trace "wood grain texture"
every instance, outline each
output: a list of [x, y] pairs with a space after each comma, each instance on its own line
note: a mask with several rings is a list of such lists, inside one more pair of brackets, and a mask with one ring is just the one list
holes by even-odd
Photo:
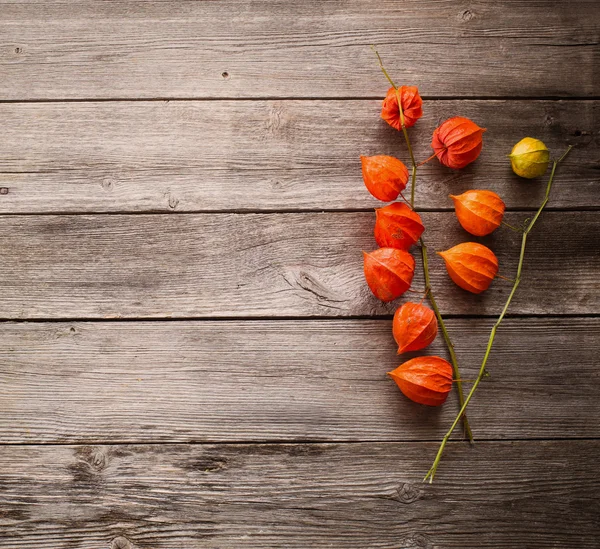
[[[397, 303], [383, 304], [373, 296], [364, 281], [362, 251], [374, 249], [372, 213], [295, 214], [115, 215], [103, 216], [0, 216], [1, 263], [0, 313], [4, 319], [64, 318], [259, 317], [378, 315], [393, 313]], [[600, 214], [592, 212], [546, 212], [532, 234], [521, 286], [511, 308], [511, 313], [562, 314], [597, 313], [600, 298], [598, 273], [600, 267], [599, 238]], [[458, 224], [453, 213], [427, 213], [423, 215], [431, 257], [432, 280], [441, 309], [455, 314], [498, 315], [511, 285], [498, 278], [486, 293], [476, 296], [459, 289], [450, 281], [441, 258], [432, 253], [472, 239]], [[503, 276], [514, 277], [521, 235], [505, 228], [482, 240], [497, 253]], [[507, 221], [516, 226], [530, 214], [516, 213], [506, 216]], [[420, 292], [424, 288], [419, 266], [412, 289]]]
[[[391, 154], [409, 162], [402, 136], [380, 119], [381, 101], [259, 101], [58, 103], [0, 104], [3, 136], [0, 145], [0, 213], [246, 211], [374, 208], [381, 204], [368, 194], [361, 178], [360, 155]], [[528, 134], [542, 139], [557, 156], [571, 143], [576, 146], [559, 172], [559, 183], [549, 207], [590, 209], [600, 207], [600, 136], [600, 101], [459, 101], [425, 101], [425, 116], [410, 132], [418, 160], [431, 155], [430, 139], [434, 128], [443, 120], [458, 113], [471, 118], [487, 128], [484, 150], [478, 161], [462, 171], [448, 170], [435, 161], [420, 168], [416, 197], [417, 208], [453, 208], [449, 196], [475, 187], [496, 190], [511, 208], [538, 208], [545, 189], [542, 181], [526, 181], [513, 175], [506, 155], [517, 141]]]
[[418, 84], [426, 96], [598, 96], [599, 26], [600, 9], [594, 0], [574, 0], [568, 3], [515, 0], [493, 3], [480, 0], [460, 4], [438, 0], [380, 1], [376, 6], [369, 0], [336, 1], [264, 1], [231, 0], [214, 2], [159, 1], [143, 2], [85, 1], [59, 2], [1, 2], [0, 30], [2, 55], [0, 59], [0, 95], [1, 99], [252, 97], [359, 97], [379, 95], [384, 82], [368, 45], [377, 44], [394, 75], [406, 84]]
[[[307, 321], [0, 323], [0, 443], [62, 443], [275, 441], [440, 440], [458, 408], [454, 396], [441, 408], [424, 407], [405, 399], [385, 373], [415, 354], [397, 357], [389, 320], [311, 320]], [[488, 368], [490, 373], [468, 410], [477, 440], [498, 439], [600, 437], [599, 423], [589, 420], [600, 415], [598, 360], [600, 353], [600, 318], [508, 319], [500, 331]], [[461, 365], [463, 379], [474, 379], [484, 352], [492, 319], [448, 320]], [[446, 356], [441, 336], [426, 352], [433, 355]]]
[[596, 549], [600, 528], [598, 523], [600, 479], [595, 473], [600, 441], [531, 442], [482, 443], [474, 447], [450, 444], [436, 484], [424, 484], [420, 481], [438, 445], [378, 443], [333, 445], [186, 445], [17, 447], [0, 447], [0, 522], [3, 531], [0, 547], [14, 549], [46, 547], [77, 549], [108, 547], [112, 549], [299, 548], [399, 548], [500, 549], [550, 547], [565, 549]]

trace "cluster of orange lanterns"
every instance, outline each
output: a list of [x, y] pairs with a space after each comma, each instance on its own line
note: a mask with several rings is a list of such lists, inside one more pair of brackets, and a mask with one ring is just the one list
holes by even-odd
[[[419, 214], [408, 203], [394, 202], [376, 210], [374, 236], [379, 248], [371, 252], [364, 252], [364, 272], [367, 283], [373, 294], [382, 301], [393, 301], [410, 289], [415, 271], [415, 260], [408, 250], [419, 242], [425, 228]], [[445, 401], [452, 386], [453, 372], [451, 364], [438, 356], [424, 356], [411, 359], [389, 373], [406, 397], [422, 404], [437, 406]], [[487, 290], [499, 271], [497, 256], [487, 246], [474, 242], [465, 242], [438, 254], [444, 259], [449, 276], [462, 289], [477, 294]], [[438, 160], [445, 166], [455, 169], [464, 168], [478, 157], [482, 148], [482, 136], [485, 130], [466, 117], [454, 117], [445, 121], [434, 131], [431, 145]], [[488, 190], [470, 190], [458, 196], [451, 195], [458, 221], [467, 232], [477, 236], [488, 235], [501, 225], [506, 206], [497, 194]], [[424, 304], [408, 302], [403, 304], [394, 314], [393, 333], [400, 354], [423, 349], [433, 342], [438, 332], [438, 323], [434, 311]], [[385, 202], [396, 201], [406, 187], [409, 179], [409, 170], [402, 161], [390, 156], [362, 156], [361, 160], [364, 183], [374, 197]], [[403, 86], [398, 88], [390, 88], [383, 103], [381, 118], [398, 130], [413, 126], [422, 115], [422, 101], [415, 86]]]

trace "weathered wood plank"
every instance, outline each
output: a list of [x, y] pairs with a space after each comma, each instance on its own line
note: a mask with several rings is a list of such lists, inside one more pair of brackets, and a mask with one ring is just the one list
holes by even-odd
[[[379, 118], [381, 101], [317, 101], [74, 103], [0, 104], [3, 135], [0, 146], [0, 213], [289, 210], [371, 208], [380, 204], [365, 191], [361, 175], [359, 155], [392, 154], [409, 161], [400, 135]], [[542, 139], [558, 155], [571, 143], [577, 146], [561, 169], [559, 184], [549, 207], [600, 208], [598, 159], [600, 155], [600, 102], [594, 101], [426, 101], [424, 117], [411, 132], [417, 158], [424, 159], [431, 155], [430, 136], [439, 121], [456, 114], [467, 116], [487, 127], [484, 150], [477, 162], [461, 172], [448, 170], [436, 161], [421, 167], [416, 198], [418, 208], [452, 208], [448, 194], [475, 188], [495, 189], [513, 208], [537, 207], [545, 192], [542, 182], [525, 182], [512, 174], [506, 155], [516, 141], [529, 134]]]
[[[407, 358], [396, 356], [390, 321], [319, 320], [307, 321], [12, 323], [0, 323], [0, 443], [38, 442], [156, 442], [300, 440], [344, 441], [351, 440], [439, 440], [453, 419], [457, 404], [453, 397], [444, 407], [434, 409], [415, 404], [403, 397], [385, 373]], [[469, 416], [478, 439], [569, 437], [600, 437], [599, 423], [589, 420], [600, 415], [599, 389], [596, 381], [600, 351], [600, 318], [536, 319], [508, 319], [499, 333], [489, 366], [490, 374], [470, 407]], [[448, 321], [466, 380], [473, 378], [482, 358], [492, 319], [457, 320]], [[430, 354], [447, 356], [441, 339], [426, 351]]]
[[599, 33], [599, 6], [594, 0], [574, 0], [568, 3], [515, 0], [496, 3], [474, 0], [467, 5], [437, 0], [382, 0], [375, 5], [370, 0], [336, 1], [281, 1], [251, 2], [234, 0], [217, 2], [158, 1], [117, 2], [1, 2], [0, 27], [2, 39], [0, 99], [204, 97], [339, 97], [379, 95], [383, 81], [368, 44], [378, 44], [392, 72], [407, 83], [418, 84], [426, 96], [589, 96], [598, 95]]
[[[0, 216], [0, 240], [2, 244], [0, 313], [4, 319], [69, 318], [320, 316], [375, 315], [392, 313], [397, 304], [383, 304], [371, 294], [364, 280], [361, 250], [375, 249], [372, 213], [331, 213], [327, 214], [243, 214], [64, 216]], [[546, 212], [531, 239], [522, 285], [510, 311], [514, 313], [573, 314], [597, 313], [599, 304], [598, 277], [600, 262], [598, 230], [600, 214], [592, 212]], [[432, 280], [442, 309], [457, 314], [498, 315], [511, 284], [498, 278], [486, 293], [477, 296], [458, 289], [449, 279], [441, 258], [432, 253]], [[442, 250], [469, 239], [451, 213], [425, 213], [422, 218], [427, 227], [426, 238], [432, 249]], [[521, 235], [505, 228], [483, 240], [496, 251], [503, 276], [514, 276]], [[528, 213], [508, 214], [507, 221], [514, 225], [521, 223]], [[423, 290], [422, 277], [417, 273], [413, 290]]]
[[600, 479], [596, 469], [600, 441], [527, 442], [513, 443], [483, 443], [473, 447], [450, 444], [436, 484], [420, 483], [437, 446], [433, 444], [390, 444], [380, 443], [333, 445], [191, 445], [0, 447], [0, 524], [3, 532], [0, 547], [14, 549], [45, 547], [135, 549], [228, 548], [338, 548], [351, 549], [403, 547], [417, 548], [494, 549], [553, 547], [568, 549], [596, 549], [600, 527], [598, 522]]

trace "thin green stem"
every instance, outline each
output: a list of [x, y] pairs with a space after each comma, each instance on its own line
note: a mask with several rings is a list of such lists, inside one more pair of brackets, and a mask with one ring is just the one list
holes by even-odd
[[[403, 115], [402, 116], [402, 129], [407, 147], [410, 155], [412, 167], [411, 184], [410, 206], [414, 209], [415, 194], [417, 167], [410, 141], [407, 130], [404, 124]], [[400, 111], [402, 114], [402, 110], [400, 107]], [[398, 96], [398, 102], [400, 99]]]
[[[459, 399], [459, 405], [462, 407], [464, 403], [464, 394], [455, 350], [444, 322], [440, 311], [432, 291], [428, 265], [427, 249], [423, 239], [421, 237], [420, 241], [423, 260], [423, 267], [425, 282], [425, 293], [428, 297], [434, 311], [443, 335], [450, 356], [455, 378], [460, 381], [456, 382]], [[409, 153], [412, 167], [411, 188], [410, 206], [414, 209], [416, 178], [418, 165], [417, 165], [405, 123], [400, 94], [398, 88], [386, 70], [379, 54], [374, 46], [371, 46], [377, 57], [381, 70], [395, 91], [398, 104], [401, 127]], [[465, 431], [471, 443], [473, 443], [473, 435], [466, 414], [463, 414]]]
[[502, 221], [501, 224], [506, 227], [514, 231], [515, 232], [522, 233], [523, 231], [523, 229], [509, 224], [504, 221]]
[[[429, 270], [427, 248], [422, 238], [420, 240], [425, 282], [426, 287], [425, 292], [429, 295], [429, 300], [434, 311], [450, 356], [457, 388], [459, 403], [462, 409], [465, 401], [462, 383], [457, 359], [454, 347], [440, 311], [432, 291]], [[473, 443], [473, 435], [466, 413], [463, 417], [465, 432], [468, 437], [470, 442]]]
[[394, 89], [397, 89], [397, 87], [389, 75], [384, 66], [380, 56], [377, 50], [374, 45], [371, 45], [371, 48], [374, 52], [377, 57], [379, 64], [380, 67], [383, 73], [387, 79], [388, 81]]
[[469, 403], [486, 372], [486, 365], [491, 352], [495, 337], [497, 331], [508, 310], [510, 304], [520, 283], [528, 234], [529, 234], [546, 205], [548, 201], [557, 165], [562, 161], [571, 149], [571, 145], [567, 150], [559, 159], [554, 161], [550, 177], [547, 186], [545, 198], [533, 218], [529, 223], [523, 233], [520, 253], [516, 276], [513, 287], [499, 316], [490, 333], [485, 353], [480, 368], [478, 375], [457, 416], [449, 429], [443, 438], [432, 466], [423, 480], [432, 483], [447, 443], [454, 430], [465, 413]]
[[[436, 152], [425, 160], [417, 164], [418, 168], [419, 167], [427, 163], [437, 156], [438, 153]], [[444, 151], [445, 149], [447, 147], [444, 147]]]

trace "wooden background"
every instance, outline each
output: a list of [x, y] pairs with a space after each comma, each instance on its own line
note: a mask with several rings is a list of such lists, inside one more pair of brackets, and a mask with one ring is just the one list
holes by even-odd
[[[600, 190], [600, 5], [596, 0], [548, 1], [343, 0], [104, 1], [0, 1], [0, 547], [10, 549], [220, 549], [261, 548], [419, 549], [598, 548], [600, 501], [600, 389]], [[365, 190], [360, 173], [360, 154], [393, 154], [408, 160], [400, 135], [378, 118], [387, 87], [368, 44], [376, 44], [396, 82], [420, 86], [425, 114], [411, 133], [418, 160], [430, 155], [430, 132], [446, 117], [464, 114], [488, 129], [478, 162], [457, 173], [432, 162], [420, 169], [416, 204], [423, 213], [430, 247], [439, 250], [470, 238], [456, 223], [448, 195], [476, 187], [495, 190], [507, 201], [509, 223], [522, 223], [541, 202], [546, 182], [521, 180], [512, 175], [505, 154], [524, 135], [542, 138], [556, 156], [570, 144], [576, 146], [559, 171], [549, 207], [532, 234], [522, 284], [497, 338], [486, 379], [469, 410], [477, 444], [472, 449], [456, 433], [432, 486], [420, 483], [456, 410], [455, 395], [440, 409], [411, 404], [384, 374], [399, 363], [390, 329], [395, 304], [380, 304], [365, 287], [360, 250], [373, 248], [374, 201]], [[437, 256], [432, 258], [433, 280], [467, 379], [475, 375], [490, 329], [511, 285], [500, 279], [481, 297], [454, 288]], [[501, 229], [482, 241], [496, 249], [505, 277], [515, 272], [520, 236]], [[443, 343], [436, 341], [430, 352], [445, 355]]]

